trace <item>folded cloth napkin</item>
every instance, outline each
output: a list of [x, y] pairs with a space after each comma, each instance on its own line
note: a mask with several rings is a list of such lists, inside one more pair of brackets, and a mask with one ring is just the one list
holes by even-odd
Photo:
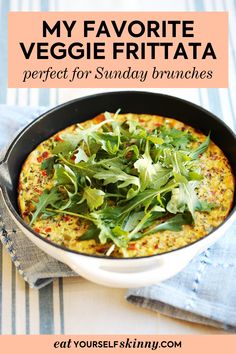
[[130, 289], [126, 295], [127, 300], [136, 305], [153, 310], [172, 317], [202, 324], [209, 325], [231, 331], [236, 332], [236, 224], [234, 224], [227, 233], [216, 243], [196, 258], [181, 272], [174, 277], [157, 285], [135, 289]]
[[[0, 238], [10, 255], [16, 267], [25, 280], [29, 283], [31, 287], [41, 288], [51, 282], [56, 277], [74, 276], [76, 275], [70, 268], [54, 259], [46, 254], [33, 244], [15, 225], [11, 217], [5, 207], [1, 195], [0, 196]], [[10, 138], [12, 140], [14, 135], [35, 118], [48, 109], [44, 108], [18, 107], [11, 107], [4, 105], [0, 105], [0, 124], [1, 128], [0, 143], [1, 156], [0, 162], [2, 159]]]
[[[126, 295], [127, 300], [136, 305], [148, 308], [173, 317], [229, 330], [236, 331], [236, 223], [218, 242], [192, 261], [183, 271], [171, 279], [160, 284], [138, 289], [130, 289]], [[48, 256], [29, 241], [15, 226], [1, 202], [2, 208], [0, 222], [1, 238], [2, 242], [6, 247], [19, 271], [27, 282], [32, 286], [40, 288], [50, 282], [54, 277], [75, 276], [74, 272], [65, 265]], [[4, 147], [15, 132], [43, 112], [45, 108], [36, 109], [17, 107], [0, 106], [0, 122], [1, 126], [0, 149]]]

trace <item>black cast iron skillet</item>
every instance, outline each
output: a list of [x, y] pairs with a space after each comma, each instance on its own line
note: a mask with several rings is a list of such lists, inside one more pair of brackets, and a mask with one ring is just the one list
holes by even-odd
[[[119, 92], [113, 92], [94, 95], [74, 100], [63, 104], [45, 113], [39, 117], [29, 125], [14, 139], [9, 148], [4, 159], [0, 164], [0, 185], [2, 189], [4, 199], [7, 206], [17, 220], [38, 237], [55, 246], [64, 249], [63, 247], [56, 245], [45, 239], [33, 231], [20, 217], [17, 202], [17, 193], [18, 179], [22, 165], [30, 152], [35, 149], [37, 145], [57, 132], [70, 125], [90, 119], [105, 111], [115, 112], [120, 108], [122, 113], [137, 113], [154, 114], [177, 119], [200, 130], [206, 135], [211, 131], [211, 139], [222, 149], [229, 160], [234, 174], [236, 177], [236, 136], [228, 126], [216, 116], [202, 108], [185, 100], [166, 95], [154, 93], [134, 91], [123, 91]], [[236, 208], [234, 199], [233, 207], [229, 216], [234, 212]]]

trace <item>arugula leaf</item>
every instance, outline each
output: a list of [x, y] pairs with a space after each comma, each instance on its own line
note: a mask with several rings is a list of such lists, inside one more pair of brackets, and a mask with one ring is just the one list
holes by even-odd
[[184, 190], [184, 191], [186, 202], [188, 209], [192, 215], [192, 216], [194, 220], [194, 214], [195, 210], [199, 207], [199, 200], [198, 198], [195, 190], [199, 183], [197, 182], [199, 181], [189, 181], [191, 182], [181, 184], [179, 188]]
[[125, 233], [119, 234], [121, 235], [115, 236], [114, 234], [110, 228], [101, 218], [99, 214], [100, 213], [94, 212], [90, 214], [94, 219], [94, 223], [100, 231], [98, 236], [101, 243], [101, 244], [105, 244], [106, 243], [110, 240], [114, 242], [114, 244], [118, 246], [120, 248], [126, 248], [129, 240], [128, 239]]
[[114, 121], [113, 119], [105, 119], [105, 120], [95, 125], [91, 125], [89, 128], [85, 129], [80, 125], [78, 123], [76, 131], [76, 135], [78, 142], [84, 141], [88, 146], [89, 140], [89, 138], [94, 138], [95, 141], [96, 139], [96, 135], [98, 130], [104, 125], [110, 123]]
[[136, 160], [137, 159], [139, 158], [139, 150], [137, 146], [136, 145], [132, 145], [126, 148], [125, 149], [123, 153], [123, 156], [127, 157], [130, 152], [133, 152]]
[[208, 148], [210, 143], [210, 134], [209, 134], [204, 142], [197, 147], [194, 151], [190, 153], [190, 156], [194, 159], [198, 158], [199, 156], [200, 155], [204, 153]]
[[200, 174], [194, 171], [190, 171], [192, 172], [189, 172], [189, 176], [188, 176], [190, 180], [192, 180], [201, 181], [203, 178], [204, 177]]
[[109, 132], [107, 133], [96, 133], [96, 135], [94, 135], [94, 139], [95, 138], [97, 143], [101, 145], [101, 148], [110, 154], [110, 155], [114, 155], [118, 152], [119, 148], [119, 144], [120, 140], [119, 139], [119, 135], [113, 135], [113, 134]]
[[179, 187], [172, 191], [172, 195], [170, 200], [167, 205], [167, 210], [171, 213], [175, 214], [179, 212], [183, 212], [187, 210], [191, 213], [194, 219], [194, 212], [199, 205], [199, 201], [197, 196], [195, 190], [198, 185], [199, 178], [196, 178], [196, 173], [194, 176], [196, 180], [189, 181], [186, 177], [189, 173], [187, 167], [188, 162], [189, 160], [183, 156], [183, 153], [178, 151], [174, 151], [171, 157], [174, 178], [177, 183], [179, 183]]
[[155, 233], [159, 231], [163, 231], [167, 230], [174, 231], [181, 231], [183, 225], [188, 225], [192, 224], [193, 220], [191, 215], [190, 213], [187, 213], [183, 214], [179, 214], [175, 216], [170, 218], [166, 221], [157, 225], [150, 229], [144, 234], [145, 236], [148, 235]]
[[171, 198], [168, 203], [166, 207], [167, 211], [168, 211], [173, 214], [182, 213], [185, 211], [186, 207], [186, 203], [185, 196], [183, 192], [183, 190], [178, 187], [172, 190]]
[[127, 233], [129, 232], [123, 229], [118, 225], [116, 225], [112, 230], [112, 232], [115, 236], [120, 237], [127, 237], [129, 233]]
[[163, 193], [170, 191], [178, 185], [174, 182], [176, 181], [171, 181], [171, 182], [158, 191], [153, 189], [149, 189], [142, 192], [141, 192], [125, 205], [121, 208], [120, 212], [120, 216], [127, 214], [131, 211], [139, 207], [145, 206], [147, 205], [144, 204], [148, 202], [148, 206], [149, 206], [152, 200], [160, 194]]
[[117, 187], [121, 188], [124, 188], [131, 184], [136, 185], [139, 190], [140, 186], [140, 182], [138, 177], [130, 175], [124, 172], [120, 169], [115, 167], [112, 167], [108, 170], [103, 169], [101, 172], [96, 173], [93, 177], [100, 180], [102, 179], [104, 180], [103, 185], [107, 185], [111, 183], [115, 183], [119, 181], [124, 181]]
[[142, 237], [143, 236], [139, 235], [139, 231], [141, 231], [149, 221], [152, 217], [153, 219], [153, 212], [162, 212], [166, 210], [164, 209], [159, 206], [157, 206], [155, 205], [152, 209], [147, 212], [145, 212], [140, 220], [136, 216], [136, 224], [132, 229], [128, 235], [127, 235], [129, 240], [137, 239]]
[[58, 157], [62, 163], [63, 162], [66, 166], [69, 166], [75, 168], [81, 176], [83, 176], [93, 177], [95, 173], [99, 171], [99, 168], [97, 168], [95, 163], [94, 165], [88, 162], [85, 162], [81, 161], [80, 163], [76, 164], [72, 163], [60, 154], [58, 154]]
[[196, 194], [195, 189], [199, 182], [195, 181], [190, 181], [189, 183], [186, 179], [185, 181], [179, 184], [179, 187], [172, 190], [172, 195], [170, 200], [167, 205], [167, 210], [171, 213], [175, 214], [179, 212], [183, 213], [183, 212], [187, 210], [191, 212], [193, 219], [194, 217], [194, 212], [199, 206], [199, 201]]
[[122, 208], [120, 207], [109, 207], [105, 205], [105, 207], [92, 213], [94, 216], [96, 212], [96, 217], [106, 222], [111, 226], [115, 227], [115, 225], [119, 223], [118, 221]]
[[129, 132], [132, 134], [133, 133], [137, 130], [137, 127], [140, 127], [139, 123], [136, 121], [129, 120], [126, 122], [129, 128]]
[[70, 167], [66, 165], [56, 164], [54, 167], [55, 172], [53, 178], [57, 186], [61, 193], [61, 198], [51, 204], [55, 209], [58, 209], [63, 210], [71, 208], [71, 207], [78, 192], [78, 180], [77, 176], [74, 172]]
[[80, 141], [80, 139], [77, 135], [73, 134], [65, 133], [61, 135], [63, 136], [62, 137], [63, 141], [58, 142], [54, 147], [52, 151], [54, 153], [52, 154], [57, 154], [61, 153], [65, 154], [75, 150], [77, 147]]
[[117, 110], [113, 115], [111, 112], [106, 111], [104, 112], [104, 116], [106, 120], [116, 120], [117, 117], [121, 110], [120, 108], [118, 109]]
[[138, 170], [139, 174], [139, 177], [141, 182], [141, 186], [140, 191], [144, 191], [150, 184], [155, 173], [156, 172], [155, 167], [149, 153], [149, 150], [148, 143], [145, 150], [145, 152], [140, 159], [139, 159], [134, 163], [134, 167]]
[[145, 213], [143, 212], [145, 211], [140, 211], [142, 212], [134, 212], [129, 215], [125, 223], [124, 230], [127, 231], [131, 231], [136, 227], [143, 217]]
[[175, 128], [168, 128], [168, 127], [164, 125], [160, 127], [159, 126], [160, 137], [162, 137], [165, 142], [165, 144], [170, 145], [178, 149], [182, 148], [182, 149], [187, 147], [192, 140], [194, 140], [194, 139], [191, 133], [187, 131], [182, 131]]
[[160, 167], [162, 166], [158, 163], [156, 163], [155, 166], [155, 175], [154, 175], [150, 184], [150, 187], [158, 190], [159, 189], [167, 183], [172, 176], [173, 174], [172, 169], [168, 168]]
[[132, 240], [134, 236], [135, 238], [136, 236], [140, 230], [144, 227], [145, 223], [148, 221], [151, 216], [151, 211], [147, 212], [149, 213], [145, 213], [143, 217], [135, 227], [128, 235], [129, 240]]
[[51, 204], [53, 203], [60, 198], [60, 196], [56, 188], [52, 188], [50, 191], [46, 189], [45, 189], [43, 193], [39, 196], [38, 201], [36, 204], [36, 209], [34, 213], [30, 222], [30, 226], [31, 225], [35, 222], [38, 217], [40, 213], [44, 212], [46, 207]]
[[151, 226], [152, 224], [153, 226], [153, 222], [156, 221], [161, 218], [165, 217], [168, 213], [165, 211], [166, 212], [161, 212], [153, 211], [152, 210], [151, 215], [148, 220], [144, 223], [143, 227], [142, 231], [143, 230]]
[[216, 204], [214, 203], [208, 202], [204, 200], [199, 200], [199, 203], [196, 209], [198, 211], [205, 212], [209, 212], [216, 207]]
[[97, 132], [94, 136], [94, 137], [99, 145], [100, 144], [102, 149], [109, 153], [109, 154], [113, 155], [117, 153], [119, 149], [121, 140], [121, 136], [120, 123], [116, 122], [114, 116], [114, 120], [111, 123], [112, 131], [108, 131], [104, 133]]
[[138, 122], [130, 120], [129, 120], [126, 122], [129, 128], [130, 138], [142, 139], [146, 137], [147, 135], [147, 133], [144, 127], [141, 126]]
[[171, 155], [171, 160], [174, 174], [175, 173], [181, 175], [181, 174], [186, 177], [188, 174], [188, 162], [192, 159], [184, 153], [180, 151], [173, 151]]
[[82, 236], [79, 237], [79, 240], [82, 241], [89, 240], [93, 239], [98, 240], [98, 236], [100, 232], [100, 230], [93, 224], [92, 223]]
[[105, 193], [101, 190], [95, 188], [87, 187], [86, 187], [85, 186], [82, 200], [86, 200], [87, 203], [90, 210], [92, 211], [95, 209], [96, 209], [103, 204], [104, 200]]
[[63, 214], [77, 217], [90, 221], [94, 223], [96, 221], [91, 215], [83, 214], [78, 213], [69, 211], [67, 210], [54, 209], [46, 207], [45, 210], [48, 213]]
[[148, 140], [155, 144], [162, 145], [164, 143], [164, 139], [154, 135], [150, 135], [152, 136], [148, 136]]
[[41, 170], [46, 170], [47, 175], [49, 176], [53, 173], [54, 169], [54, 164], [56, 163], [57, 157], [55, 156], [53, 156], [49, 158], [44, 160], [41, 164]]
[[63, 141], [58, 142], [53, 149], [53, 153], [56, 154], [63, 153], [67, 153], [76, 150], [76, 149], [81, 141], [84, 141], [87, 145], [88, 147], [89, 143], [89, 139], [94, 137], [96, 141], [96, 131], [104, 125], [114, 120], [112, 119], [107, 119], [109, 120], [105, 120], [100, 123], [96, 125], [91, 125], [89, 128], [85, 129], [81, 126], [78, 123], [76, 131], [73, 133], [65, 133], [61, 134]]
[[82, 161], [83, 161], [87, 162], [89, 159], [89, 158], [85, 152], [80, 146], [75, 154], [74, 153], [75, 158], [74, 162], [77, 164], [78, 163]]
[[71, 185], [74, 187], [74, 191], [73, 194], [76, 194], [78, 190], [78, 183], [76, 174], [74, 172], [69, 166], [65, 165], [56, 164], [54, 167], [55, 170], [54, 179], [56, 181], [57, 185]]

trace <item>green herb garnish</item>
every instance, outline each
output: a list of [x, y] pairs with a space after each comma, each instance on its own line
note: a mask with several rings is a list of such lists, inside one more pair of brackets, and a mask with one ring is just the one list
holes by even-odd
[[151, 131], [147, 130], [136, 121], [128, 120], [120, 123], [116, 118], [117, 114], [113, 116], [105, 112], [105, 121], [85, 129], [79, 125], [74, 133], [61, 133], [62, 141], [55, 142], [52, 150], [54, 155], [43, 162], [41, 168], [46, 170], [48, 175], [52, 176], [55, 186], [50, 190], [45, 190], [36, 204], [36, 209], [31, 218], [31, 225], [40, 217], [45, 217], [58, 214], [66, 214], [83, 218], [87, 220], [89, 224], [88, 228], [80, 240], [94, 239], [103, 244], [110, 242], [125, 251], [129, 242], [159, 231], [170, 230], [178, 232], [185, 225], [194, 223], [195, 211], [209, 212], [215, 205], [199, 200], [197, 192], [202, 179], [199, 156], [207, 150], [210, 142], [210, 136], [197, 148], [193, 149], [192, 144], [198, 140], [188, 131], [182, 131], [163, 125]]

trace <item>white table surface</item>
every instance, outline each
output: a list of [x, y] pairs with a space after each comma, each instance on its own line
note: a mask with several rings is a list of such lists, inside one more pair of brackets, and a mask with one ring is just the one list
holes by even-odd
[[[126, 289], [109, 288], [92, 283], [80, 277], [76, 278], [66, 278], [63, 280], [64, 334], [225, 334], [225, 332], [208, 326], [204, 326], [174, 319], [146, 309], [141, 308], [129, 303], [125, 299]], [[16, 334], [25, 334], [25, 311], [26, 301], [25, 283], [18, 273], [14, 273], [16, 288], [16, 306], [14, 318], [12, 318], [12, 286], [13, 281], [12, 264], [9, 256], [5, 250], [3, 250], [3, 282], [4, 284], [2, 302], [3, 307], [2, 318], [2, 334], [12, 334], [12, 319], [15, 320]], [[30, 327], [30, 334], [40, 334], [39, 294], [39, 290], [33, 289], [29, 289]], [[54, 334], [61, 334], [60, 302], [59, 295], [59, 281], [55, 280], [53, 284]], [[43, 300], [47, 303], [47, 297]]]
[[[171, 334], [215, 334], [226, 333], [209, 327], [192, 324], [183, 321], [172, 319], [149, 310], [138, 307], [129, 303], [124, 299], [125, 293], [125, 289], [120, 289], [108, 288], [97, 285], [80, 278], [81, 279], [68, 279], [65, 281], [66, 287], [64, 298], [68, 311], [66, 315], [76, 317], [83, 318], [82, 322], [78, 323], [77, 332], [75, 331], [74, 327], [69, 325], [69, 321], [66, 329], [66, 333], [87, 333], [91, 334], [95, 333], [106, 334]], [[69, 302], [71, 297], [77, 294], [78, 303], [78, 307], [75, 309], [73, 304]]]

